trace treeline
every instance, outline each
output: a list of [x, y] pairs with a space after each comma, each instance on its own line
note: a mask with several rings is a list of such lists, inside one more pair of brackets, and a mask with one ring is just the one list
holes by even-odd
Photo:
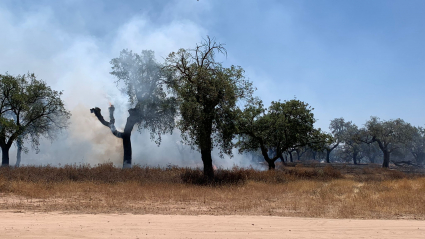
[[[425, 133], [424, 128], [413, 126], [401, 119], [384, 121], [374, 116], [364, 123], [364, 127], [360, 128], [350, 121], [345, 121], [344, 118], [337, 118], [331, 121], [329, 128], [330, 133], [320, 132], [323, 141], [317, 144], [298, 145], [287, 150], [279, 157], [284, 162], [289, 162], [315, 160], [328, 163], [351, 163], [355, 164], [366, 163], [382, 164], [383, 167], [389, 167], [390, 162], [399, 165], [424, 166], [425, 160]], [[251, 156], [258, 161], [264, 160], [261, 154], [258, 150], [257, 152], [251, 152]], [[267, 154], [272, 156], [275, 152], [274, 148], [269, 148]]]
[[[380, 156], [383, 160], [383, 167], [389, 167], [390, 156], [403, 155], [409, 151], [414, 159], [402, 158], [418, 164], [423, 163], [423, 129], [414, 127], [402, 120], [380, 121], [376, 116], [367, 121], [364, 128], [359, 128], [351, 122], [345, 122], [343, 118], [332, 120], [329, 134], [313, 127], [315, 120], [312, 108], [306, 103], [297, 99], [285, 101], [272, 101], [267, 109], [261, 100], [253, 95], [254, 89], [251, 82], [246, 79], [244, 70], [239, 66], [226, 67], [216, 60], [217, 54], [228, 54], [223, 45], [208, 37], [193, 49], [183, 49], [169, 54], [164, 63], [156, 62], [153, 51], [146, 50], [138, 54], [126, 49], [120, 52], [120, 56], [111, 60], [112, 70], [111, 74], [117, 79], [117, 86], [127, 94], [131, 108], [123, 132], [115, 128], [114, 105], [109, 106], [109, 121], [105, 121], [100, 108], [96, 107], [90, 110], [104, 126], [108, 127], [115, 137], [122, 139], [124, 153], [123, 168], [132, 167], [132, 154], [131, 133], [136, 125], [140, 133], [144, 129], [150, 132], [151, 139], [160, 144], [162, 134], [171, 133], [176, 126], [181, 132], [182, 142], [199, 151], [204, 165], [203, 172], [206, 178], [213, 179], [214, 173], [211, 153], [214, 148], [218, 149], [221, 155], [230, 155], [236, 146], [241, 153], [246, 152], [262, 158], [268, 165], [270, 170], [274, 169], [276, 160], [299, 160], [309, 154], [314, 159], [324, 158], [326, 162], [352, 160], [356, 163], [367, 158], [371, 162], [377, 162]], [[70, 114], [64, 107], [60, 92], [53, 91], [42, 81], [36, 80], [33, 74], [14, 77], [7, 74], [0, 76], [0, 146], [2, 150], [2, 166], [10, 165], [8, 152], [13, 142], [17, 142], [19, 156], [25, 142], [31, 142], [36, 149], [41, 136], [53, 139], [54, 133], [67, 127]]]

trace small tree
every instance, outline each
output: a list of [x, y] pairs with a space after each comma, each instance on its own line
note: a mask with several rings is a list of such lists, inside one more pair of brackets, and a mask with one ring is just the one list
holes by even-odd
[[22, 145], [25, 140], [30, 140], [33, 147], [38, 151], [40, 137], [45, 137], [50, 139], [54, 138], [55, 132], [67, 128], [69, 119], [71, 115], [69, 111], [67, 111], [61, 98], [62, 92], [54, 91], [43, 81], [37, 80], [34, 74], [12, 76], [6, 73], [5, 75], [0, 75], [0, 147], [2, 150], [2, 166], [9, 166], [9, 150], [13, 142], [17, 140], [18, 146], [18, 161], [20, 160], [20, 150], [22, 150]]
[[[263, 156], [269, 167], [269, 170], [275, 170], [275, 161], [287, 150], [312, 143], [312, 139], [318, 139], [321, 134], [312, 127], [315, 121], [312, 109], [307, 103], [294, 99], [292, 100], [283, 102], [272, 102], [270, 107], [266, 110], [261, 101], [255, 101], [248, 105], [240, 115], [238, 122], [238, 130], [240, 136], [238, 146], [240, 152], [248, 151], [255, 151], [260, 149]], [[269, 149], [272, 149], [273, 155], [269, 155]]]
[[390, 156], [392, 152], [407, 144], [412, 140], [414, 133], [414, 127], [407, 123], [401, 119], [392, 120], [386, 121], [382, 121], [377, 117], [371, 117], [370, 121], [367, 121], [365, 125], [367, 137], [361, 141], [369, 143], [376, 142], [383, 153], [383, 167], [388, 169], [390, 161]]
[[416, 162], [416, 164], [421, 165], [425, 163], [425, 129], [421, 127], [414, 127], [413, 140], [409, 143], [408, 148], [414, 158]]
[[331, 121], [330, 126], [329, 126], [331, 137], [329, 137], [330, 141], [326, 143], [324, 147], [326, 151], [326, 163], [330, 163], [330, 154], [335, 148], [339, 146], [342, 140], [342, 136], [344, 133], [346, 129], [346, 123], [344, 119], [345, 118], [336, 118], [332, 120]]
[[359, 160], [363, 157], [362, 152], [362, 144], [364, 144], [361, 140], [362, 134], [362, 130], [358, 130], [360, 129], [354, 124], [350, 121], [345, 123], [345, 129], [341, 137], [344, 144], [343, 148], [345, 152], [351, 155], [351, 159], [353, 160], [353, 164], [358, 164], [358, 160]]
[[208, 37], [205, 41], [195, 47], [195, 49], [181, 49], [177, 52], [171, 52], [166, 60], [165, 69], [172, 74], [172, 78], [169, 82], [169, 86], [176, 91], [179, 101], [179, 110], [181, 117], [178, 126], [182, 133], [183, 141], [200, 151], [204, 167], [204, 175], [211, 180], [214, 176], [211, 153], [212, 149], [217, 146], [220, 151], [220, 155], [227, 154], [231, 155], [231, 151], [233, 147], [232, 139], [234, 138], [235, 127], [234, 122], [236, 116], [235, 111], [237, 108], [236, 102], [243, 99], [251, 97], [253, 91], [252, 84], [245, 79], [244, 75], [244, 71], [241, 67], [233, 66], [229, 68], [223, 67], [222, 64], [215, 61], [215, 55], [218, 53], [227, 53], [222, 44], [218, 44], [212, 39]]
[[114, 112], [115, 108], [112, 104], [109, 108], [109, 112], [110, 122], [104, 121], [100, 108], [96, 107], [91, 110], [96, 116], [101, 123], [110, 129], [113, 135], [123, 140], [123, 147], [124, 153], [123, 164], [123, 168], [131, 168], [132, 160], [131, 132], [137, 123], [139, 132], [143, 129], [149, 130], [151, 138], [158, 144], [161, 142], [161, 135], [168, 132], [171, 133], [174, 127], [175, 107], [176, 101], [174, 97], [168, 97], [164, 88], [164, 83], [166, 76], [161, 69], [161, 65], [155, 61], [154, 55], [153, 51], [144, 50], [140, 55], [127, 50], [122, 50], [119, 57], [111, 60], [113, 70], [111, 74], [118, 78], [117, 83], [124, 83], [123, 91], [128, 95], [130, 105], [132, 108], [128, 110], [129, 114], [123, 131], [118, 131], [115, 126]]

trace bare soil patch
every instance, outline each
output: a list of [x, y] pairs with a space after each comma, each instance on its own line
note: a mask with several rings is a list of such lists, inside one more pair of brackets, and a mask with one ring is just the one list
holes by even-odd
[[153, 215], [111, 214], [77, 214], [0, 212], [0, 232], [1, 238], [7, 239], [12, 238], [102, 238], [201, 238], [205, 239], [216, 238], [333, 238], [342, 238], [346, 239], [355, 238], [407, 238], [411, 239], [418, 238], [424, 238], [425, 228], [423, 221], [401, 220], [359, 220], [339, 219], [293, 218], [262, 216], [217, 216]]

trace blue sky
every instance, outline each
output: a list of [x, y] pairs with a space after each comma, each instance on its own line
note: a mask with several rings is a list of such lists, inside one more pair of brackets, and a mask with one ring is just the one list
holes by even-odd
[[[160, 62], [170, 51], [192, 47], [207, 34], [226, 44], [228, 58], [222, 58], [224, 65], [241, 65], [246, 71], [246, 75], [258, 89], [256, 93], [267, 105], [273, 100], [297, 98], [311, 104], [317, 120], [316, 126], [327, 130], [330, 120], [337, 117], [342, 117], [361, 126], [373, 115], [385, 120], [399, 118], [418, 126], [424, 126], [425, 120], [424, 96], [425, 84], [425, 1], [419, 0], [399, 1], [392, 0], [382, 1], [324, 1], [271, 1], [186, 0], [166, 1], [157, 0], [147, 1], [30, 1], [0, 1], [0, 50], [2, 54], [0, 61], [0, 72], [14, 74], [33, 72], [59, 90], [64, 90], [64, 99], [74, 115], [72, 132], [77, 131], [91, 120], [90, 115], [86, 116], [83, 109], [99, 106], [107, 110], [107, 101], [123, 105], [118, 111], [125, 112], [125, 98], [114, 88], [113, 79], [108, 73], [110, 69], [109, 60], [118, 55], [120, 50], [127, 48], [138, 52], [144, 49], [154, 49]], [[94, 141], [101, 127], [93, 123], [85, 134], [86, 141]], [[67, 148], [79, 137], [77, 133], [68, 133], [66, 141]], [[94, 156], [80, 154], [80, 158], [99, 157], [101, 150]], [[102, 148], [100, 143], [83, 152], [89, 152], [92, 148]], [[112, 137], [105, 145], [110, 144], [115, 141]], [[106, 129], [103, 137], [109, 137]], [[122, 117], [122, 125], [126, 117]]]

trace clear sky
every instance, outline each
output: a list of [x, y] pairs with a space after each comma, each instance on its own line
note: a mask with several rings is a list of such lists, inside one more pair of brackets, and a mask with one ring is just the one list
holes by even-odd
[[[106, 112], [109, 101], [117, 106], [117, 113], [123, 112], [120, 123], [125, 124], [126, 99], [116, 88], [110, 75], [110, 59], [118, 56], [120, 50], [126, 48], [138, 52], [144, 49], [151, 49], [155, 51], [160, 62], [169, 52], [192, 47], [208, 35], [225, 44], [229, 55], [222, 59], [224, 65], [239, 65], [246, 70], [246, 75], [258, 89], [256, 93], [267, 105], [274, 100], [286, 100], [295, 97], [310, 104], [317, 120], [316, 126], [327, 131], [330, 120], [340, 116], [361, 126], [373, 115], [385, 120], [400, 118], [416, 126], [425, 126], [425, 109], [422, 105], [425, 100], [425, 0], [350, 1], [328, 0], [293, 1], [253, 0], [234, 1], [226, 0], [197, 0], [106, 1], [94, 0], [34, 1], [4, 0], [0, 3], [0, 73], [8, 72], [13, 75], [32, 72], [58, 90], [63, 90], [67, 106], [73, 113], [72, 126], [69, 132], [58, 141], [62, 140], [61, 146], [48, 143], [39, 156], [27, 156], [48, 164], [65, 149], [80, 148], [81, 154], [70, 154], [68, 162], [92, 162], [87, 158], [100, 158], [112, 142], [119, 145], [115, 139], [90, 115], [88, 109], [98, 105]], [[102, 138], [96, 146], [86, 143], [96, 141], [100, 133]], [[140, 135], [133, 140], [150, 144], [148, 139], [139, 139]]]

